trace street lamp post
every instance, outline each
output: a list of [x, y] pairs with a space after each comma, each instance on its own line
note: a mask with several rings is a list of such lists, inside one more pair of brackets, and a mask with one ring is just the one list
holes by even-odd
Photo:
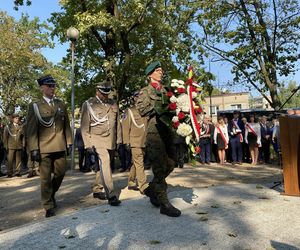
[[212, 98], [213, 86], [210, 82], [209, 84], [208, 82], [207, 89], [210, 99], [210, 116], [212, 119]]
[[74, 135], [75, 125], [74, 112], [75, 108], [74, 95], [74, 84], [75, 80], [74, 71], [74, 58], [75, 44], [78, 39], [79, 35], [79, 31], [75, 28], [74, 27], [70, 27], [67, 31], [67, 36], [68, 38], [71, 42], [72, 63], [71, 80], [72, 93], [71, 94], [71, 103], [72, 119], [71, 123], [72, 133], [72, 143], [71, 162], [71, 170], [72, 172], [75, 168], [75, 154]]

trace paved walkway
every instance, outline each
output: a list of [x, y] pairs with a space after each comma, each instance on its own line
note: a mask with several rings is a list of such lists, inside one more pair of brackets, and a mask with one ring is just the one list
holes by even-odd
[[28, 224], [15, 229], [5, 231], [0, 234], [0, 249], [4, 250], [11, 249], [114, 249], [208, 249], [276, 249], [289, 250], [300, 249], [300, 201], [299, 197], [282, 196], [276, 191], [265, 186], [254, 184], [232, 184], [224, 186], [213, 186], [175, 190], [169, 193], [172, 203], [182, 210], [182, 216], [178, 218], [171, 218], [160, 214], [159, 209], [152, 207], [147, 198], [141, 197], [123, 200], [121, 207], [112, 207], [108, 205], [96, 206], [65, 215], [60, 215], [34, 223]]

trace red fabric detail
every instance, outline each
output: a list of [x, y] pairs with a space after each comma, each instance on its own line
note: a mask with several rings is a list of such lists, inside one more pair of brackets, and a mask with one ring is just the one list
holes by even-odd
[[222, 131], [218, 125], [217, 128], [225, 144], [226, 145], [227, 145], [227, 141]]
[[197, 120], [197, 118], [195, 114], [195, 111], [193, 107], [192, 91], [192, 90], [190, 87], [189, 90], [190, 103], [191, 111], [191, 119], [193, 119], [193, 123], [194, 123], [198, 134], [200, 137], [200, 128], [199, 124]]
[[184, 93], [186, 92], [185, 88], [180, 87], [178, 88], [177, 89], [178, 93], [181, 93], [179, 94]]
[[247, 123], [246, 125], [257, 138], [257, 135], [255, 131], [253, 130], [252, 126]]
[[157, 90], [161, 91], [160, 90], [162, 89], [162, 85], [159, 83], [155, 82], [151, 82], [151, 86]]

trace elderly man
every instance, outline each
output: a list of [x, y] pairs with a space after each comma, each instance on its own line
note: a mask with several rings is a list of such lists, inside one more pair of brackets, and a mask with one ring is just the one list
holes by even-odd
[[[81, 123], [81, 130], [86, 150], [92, 157], [96, 159], [96, 164], [100, 163], [99, 165], [99, 169], [96, 169], [96, 179], [93, 185], [93, 197], [103, 200], [108, 199], [108, 203], [112, 206], [118, 206], [121, 202], [116, 196], [113, 183], [110, 162], [111, 158], [114, 157], [115, 146], [121, 142], [121, 131], [119, 123], [119, 110], [115, 101], [109, 98], [112, 86], [110, 82], [104, 81], [96, 85], [96, 96], [89, 99], [82, 104]], [[100, 158], [98, 162], [98, 156]]]
[[[40, 171], [41, 189], [41, 198], [42, 204], [46, 212], [46, 217], [50, 217], [55, 215], [56, 202], [55, 195], [59, 188], [63, 180], [67, 167], [66, 156], [66, 152], [71, 147], [72, 139], [70, 125], [66, 105], [60, 100], [55, 97], [56, 83], [52, 76], [48, 75], [38, 79], [37, 81], [40, 86], [43, 97], [36, 102], [29, 103], [27, 119], [26, 133], [28, 146], [30, 152], [31, 161], [40, 162], [39, 171]], [[51, 179], [52, 172], [53, 174]]]
[[162, 84], [163, 71], [160, 62], [156, 61], [148, 65], [145, 71], [149, 83], [146, 87], [142, 88], [136, 102], [136, 107], [141, 117], [146, 118], [148, 121], [146, 141], [146, 145], [149, 149], [149, 155], [152, 165], [153, 174], [154, 176], [148, 187], [144, 190], [144, 194], [150, 197], [150, 200], [153, 205], [160, 208], [160, 213], [173, 217], [177, 217], [181, 215], [181, 211], [173, 206], [169, 201], [167, 195], [167, 184], [165, 178], [173, 171], [175, 164], [168, 157], [172, 152], [165, 151], [170, 147], [166, 147], [172, 137], [168, 127], [164, 124], [160, 118], [162, 114], [160, 112], [157, 107], [161, 106], [162, 98], [166, 95], [166, 91]]

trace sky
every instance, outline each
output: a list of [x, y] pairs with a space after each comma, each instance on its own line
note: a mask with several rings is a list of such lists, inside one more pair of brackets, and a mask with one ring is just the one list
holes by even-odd
[[[9, 15], [19, 19], [22, 13], [27, 13], [31, 18], [38, 17], [42, 21], [47, 21], [47, 19], [51, 17], [51, 12], [60, 12], [59, 0], [32, 0], [32, 6], [21, 6], [17, 12], [12, 8], [14, 7], [13, 0], [0, 0], [0, 9], [6, 11]], [[229, 63], [224, 63], [210, 62], [210, 68], [211, 72], [216, 76], [216, 81], [212, 83], [216, 87], [223, 90], [228, 90], [234, 92], [249, 91], [244, 85], [238, 85], [231, 87], [226, 86], [227, 81], [232, 81], [233, 77], [230, 71], [231, 67]], [[54, 49], [43, 49], [42, 52], [45, 57], [50, 61], [56, 64], [64, 57], [69, 46], [68, 43], [61, 44], [57, 39], [54, 39], [55, 45]], [[300, 70], [295, 74], [297, 75], [292, 75], [287, 78], [287, 82], [291, 80], [295, 80], [296, 82], [300, 83]], [[259, 96], [259, 92], [252, 90], [251, 92], [253, 96]], [[206, 70], [210, 69], [209, 68], [208, 58], [206, 64]]]

